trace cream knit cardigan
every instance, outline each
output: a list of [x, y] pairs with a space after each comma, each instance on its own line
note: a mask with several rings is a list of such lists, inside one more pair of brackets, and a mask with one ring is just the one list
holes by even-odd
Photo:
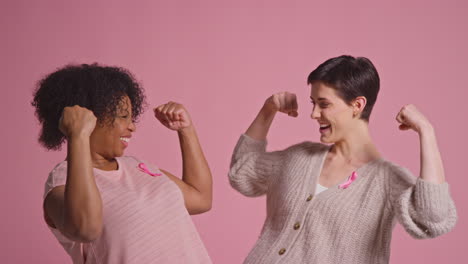
[[457, 219], [457, 213], [449, 192], [448, 183], [434, 184], [415, 177], [409, 170], [382, 159], [372, 161], [357, 169], [358, 178], [345, 189], [335, 186], [313, 197], [315, 189], [329, 146], [319, 143], [306, 142], [295, 145], [281, 151], [266, 152], [266, 141], [255, 140], [243, 134], [238, 141], [233, 154], [229, 176], [231, 186], [244, 195], [251, 197], [267, 195], [267, 216], [259, 238], [244, 263], [291, 263], [295, 264], [304, 263], [389, 263], [392, 230], [396, 220], [415, 238], [432, 238], [448, 232], [454, 227]]

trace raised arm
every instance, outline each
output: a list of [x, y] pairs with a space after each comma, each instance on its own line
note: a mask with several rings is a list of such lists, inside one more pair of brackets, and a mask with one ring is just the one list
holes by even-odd
[[416, 238], [424, 238], [435, 237], [450, 231], [455, 225], [457, 219], [457, 215], [454, 203], [449, 192], [449, 187], [445, 179], [444, 171], [441, 156], [437, 145], [435, 133], [431, 124], [417, 108], [413, 105], [407, 105], [402, 108], [396, 118], [400, 124], [399, 129], [404, 130], [412, 129], [419, 134], [420, 146], [420, 177], [415, 179], [407, 169], [398, 169], [397, 172], [398, 177], [394, 177], [391, 182], [392, 198], [392, 203], [398, 218], [408, 232]]
[[270, 127], [275, 116], [277, 112], [282, 112], [294, 117], [298, 117], [298, 106], [297, 102], [296, 95], [288, 92], [282, 92], [273, 95], [268, 98], [265, 102], [263, 106], [256, 117], [247, 130], [245, 134], [254, 139], [259, 140], [266, 140], [267, 135]]
[[294, 117], [298, 115], [297, 110], [298, 108], [295, 94], [283, 92], [270, 96], [265, 102], [259, 113], [245, 133], [240, 138], [237, 143], [232, 156], [229, 174], [229, 180], [232, 187], [246, 196], [253, 197], [262, 195], [267, 192], [269, 179], [275, 175], [280, 170], [283, 158], [283, 152], [279, 151], [271, 152], [266, 152], [266, 138], [270, 127], [277, 112], [282, 112]]
[[445, 182], [445, 177], [443, 165], [440, 153], [437, 144], [435, 132], [433, 127], [423, 114], [413, 105], [410, 104], [403, 107], [398, 114], [396, 119], [400, 124], [400, 129], [405, 130], [412, 129], [418, 133], [420, 142], [420, 175], [421, 179], [434, 183], [441, 183]]
[[169, 172], [162, 170], [168, 177], [176, 183], [181, 190], [184, 196], [185, 206], [190, 214], [199, 214], [210, 210], [212, 205], [212, 177], [210, 169], [204, 155], [194, 126], [188, 112], [183, 105], [173, 102], [169, 102], [154, 109], [156, 118], [165, 126], [172, 130], [177, 130], [181, 149], [183, 164], [183, 171], [182, 180]]
[[59, 127], [62, 132], [67, 136], [67, 171], [66, 184], [56, 187], [49, 192], [44, 202], [44, 207], [47, 220], [49, 219], [48, 224], [56, 228], [67, 237], [75, 241], [84, 242], [88, 242], [97, 238], [100, 234], [102, 230], [102, 202], [99, 191], [96, 185], [92, 168], [92, 163], [89, 138], [96, 124], [96, 118], [90, 110], [77, 106], [64, 108]]

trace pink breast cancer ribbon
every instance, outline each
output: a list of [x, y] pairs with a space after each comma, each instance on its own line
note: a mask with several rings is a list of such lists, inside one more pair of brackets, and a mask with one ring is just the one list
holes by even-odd
[[345, 189], [348, 188], [351, 183], [357, 179], [357, 175], [358, 176], [356, 172], [354, 171], [350, 177], [349, 177], [347, 181], [339, 185], [340, 190], [341, 189]]
[[139, 169], [144, 172], [152, 176], [160, 176], [163, 174], [158, 173], [154, 173], [150, 172], [144, 163], [139, 163], [138, 166]]

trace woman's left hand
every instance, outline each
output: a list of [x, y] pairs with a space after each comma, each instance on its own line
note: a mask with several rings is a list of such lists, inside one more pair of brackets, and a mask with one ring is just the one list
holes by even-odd
[[405, 130], [412, 129], [417, 132], [420, 133], [423, 129], [432, 127], [430, 123], [426, 117], [413, 105], [409, 104], [402, 107], [402, 108], [396, 116], [396, 120], [400, 123], [399, 128], [401, 130]]
[[192, 125], [192, 122], [187, 110], [182, 106], [184, 105], [173, 102], [169, 102], [159, 106], [153, 109], [156, 117], [163, 125], [172, 130], [179, 131]]

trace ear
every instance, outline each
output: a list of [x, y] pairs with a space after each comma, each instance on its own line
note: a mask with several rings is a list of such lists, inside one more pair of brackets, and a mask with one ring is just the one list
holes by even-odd
[[363, 96], [357, 96], [352, 103], [354, 116], [359, 115], [361, 114], [365, 107], [367, 102], [367, 99]]

